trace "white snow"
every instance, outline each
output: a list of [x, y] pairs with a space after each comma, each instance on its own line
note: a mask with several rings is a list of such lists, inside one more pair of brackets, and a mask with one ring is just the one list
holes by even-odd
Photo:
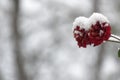
[[111, 36], [115, 37], [120, 40], [120, 36], [116, 36], [118, 35], [111, 34]]
[[85, 28], [89, 29], [89, 26], [87, 26], [88, 22], [88, 18], [80, 16], [81, 17], [76, 18], [74, 22], [73, 23], [73, 31], [76, 26], [81, 26], [79, 27], [83, 28], [87, 29]]
[[110, 37], [109, 40], [112, 41], [118, 41], [116, 42], [120, 41], [112, 37]]
[[102, 36], [103, 32], [104, 34], [103, 30], [100, 30], [100, 34], [99, 32], [100, 36]]
[[89, 21], [90, 24], [95, 24], [97, 22], [95, 21], [100, 21], [100, 23], [106, 22], [109, 23], [109, 20], [106, 18], [108, 17], [106, 17], [100, 13], [94, 13], [90, 16]]
[[74, 31], [74, 33], [79, 34], [81, 32], [77, 31]]
[[103, 15], [99, 13], [94, 13], [88, 18], [81, 16], [75, 19], [75, 21], [73, 23], [73, 31], [76, 26], [80, 26], [80, 28], [83, 28], [87, 30], [91, 27], [92, 23], [93, 25], [98, 21], [101, 23], [105, 22], [109, 23], [109, 20], [107, 19], [108, 18]]
[[[79, 34], [80, 36], [84, 35], [82, 33], [78, 31], [74, 31], [75, 34]], [[76, 35], [76, 37], [77, 37], [77, 36]]]
[[105, 24], [105, 28], [107, 26], [109, 26], [109, 24]]

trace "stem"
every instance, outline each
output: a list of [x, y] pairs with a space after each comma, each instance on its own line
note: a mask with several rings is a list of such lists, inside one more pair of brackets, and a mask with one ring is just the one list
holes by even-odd
[[120, 37], [116, 35], [112, 34], [111, 33], [111, 37], [112, 37], [120, 41]]
[[120, 43], [120, 41], [108, 40], [110, 42]]
[[111, 36], [108, 41], [111, 42], [120, 43], [120, 37], [116, 35], [112, 34], [111, 35]]

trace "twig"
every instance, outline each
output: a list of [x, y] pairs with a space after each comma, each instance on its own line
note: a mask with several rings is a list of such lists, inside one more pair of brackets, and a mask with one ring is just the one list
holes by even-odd
[[120, 37], [116, 35], [112, 34], [111, 33], [111, 37], [112, 37], [120, 41]]
[[110, 42], [120, 43], [120, 41], [108, 40]]

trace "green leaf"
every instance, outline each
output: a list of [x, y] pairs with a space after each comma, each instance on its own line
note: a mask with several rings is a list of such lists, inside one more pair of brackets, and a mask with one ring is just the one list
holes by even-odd
[[118, 57], [120, 57], [120, 48], [118, 51]]

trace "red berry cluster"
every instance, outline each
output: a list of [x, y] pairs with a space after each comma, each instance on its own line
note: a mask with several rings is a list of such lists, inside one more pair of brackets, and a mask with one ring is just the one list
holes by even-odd
[[105, 23], [101, 23], [98, 21], [95, 23], [97, 24], [91, 25], [90, 29], [86, 30], [84, 28], [80, 28], [80, 26], [76, 26], [73, 32], [74, 34], [74, 38], [75, 38], [77, 42], [79, 47], [84, 47], [85, 49], [87, 45], [89, 45], [93, 44], [95, 46], [100, 45], [100, 44], [104, 42], [102, 41], [107, 41], [109, 38], [111, 34], [111, 27], [108, 23], [104, 22]]

